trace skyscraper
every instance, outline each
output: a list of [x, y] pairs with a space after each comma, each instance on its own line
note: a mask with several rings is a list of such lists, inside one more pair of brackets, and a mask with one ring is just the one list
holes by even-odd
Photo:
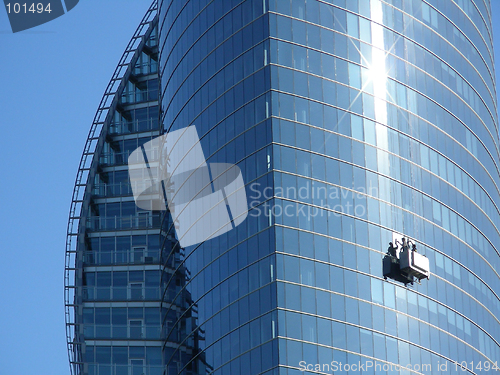
[[71, 372], [75, 374], [102, 375], [161, 375], [163, 371], [161, 356], [163, 344], [160, 329], [160, 303], [163, 290], [160, 286], [161, 273], [160, 252], [160, 213], [138, 208], [134, 201], [126, 163], [131, 152], [160, 134], [158, 103], [158, 83], [157, 8], [155, 2], [149, 9], [130, 42], [115, 71], [103, 97], [91, 128], [80, 164], [71, 207], [66, 254], [65, 292], [67, 333]]
[[[195, 356], [180, 364], [179, 373], [192, 373], [208, 364], [215, 374], [297, 374], [304, 370], [330, 373], [346, 370], [383, 373], [391, 372], [396, 364], [422, 373], [454, 373], [458, 371], [487, 372], [500, 357], [499, 205], [498, 137], [490, 8], [487, 1], [330, 0], [161, 1], [159, 6], [160, 64], [162, 123], [166, 133], [195, 125], [208, 162], [236, 163], [243, 172], [251, 209], [245, 222], [226, 234], [171, 254], [191, 275], [181, 285], [192, 297], [197, 326], [187, 327], [180, 312], [176, 321], [163, 320], [166, 332], [176, 332], [182, 342], [201, 330], [205, 336], [198, 351], [206, 354], [201, 364]], [[417, 243], [417, 250], [430, 260], [432, 275], [429, 281], [407, 288], [396, 282], [383, 280], [381, 260], [390, 241], [405, 235]]]
[[[149, 11], [121, 61], [95, 119], [78, 173], [68, 231], [66, 289], [68, 338], [72, 368], [76, 374], [234, 374], [367, 373], [491, 373], [500, 357], [499, 141], [490, 6], [484, 0], [325, 0], [163, 0]], [[135, 208], [129, 181], [123, 174], [128, 154], [154, 137], [194, 125], [207, 162], [235, 164], [242, 170], [249, 210], [247, 219], [230, 231], [193, 246], [181, 248], [171, 214]], [[431, 263], [431, 279], [409, 286], [382, 277], [382, 259], [391, 240], [409, 236]], [[160, 107], [154, 94], [159, 73]], [[156, 46], [156, 19], [159, 38]]]

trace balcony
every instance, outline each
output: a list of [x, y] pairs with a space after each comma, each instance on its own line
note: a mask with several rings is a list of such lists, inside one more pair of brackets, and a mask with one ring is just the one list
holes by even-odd
[[137, 264], [159, 264], [160, 258], [159, 250], [153, 250], [149, 249], [146, 253], [138, 254], [137, 251], [128, 250], [102, 251], [86, 251], [84, 254], [84, 266], [103, 265], [114, 265]]
[[160, 287], [145, 287], [140, 284], [122, 287], [91, 287], [89, 286], [83, 287], [83, 293], [82, 293], [84, 301], [143, 301], [141, 300], [157, 301], [161, 300]]
[[132, 189], [129, 183], [118, 183], [116, 184], [95, 184], [94, 186], [93, 195], [96, 197], [106, 197], [125, 196], [129, 196], [133, 195]]
[[84, 336], [86, 340], [97, 339], [109, 340], [113, 339], [120, 340], [159, 340], [161, 335], [161, 325], [149, 325], [135, 322], [131, 320], [129, 325], [124, 325], [110, 324], [106, 325], [88, 324], [84, 324]]
[[117, 230], [137, 229], [160, 228], [161, 216], [160, 214], [152, 214], [149, 212], [143, 212], [137, 215], [121, 216], [103, 217], [97, 216], [88, 218], [86, 227], [90, 231]]
[[148, 365], [139, 362], [143, 361], [144, 363], [146, 361], [143, 359], [128, 359], [132, 362], [129, 364], [102, 364], [98, 363], [88, 364], [88, 372], [84, 370], [84, 375], [162, 375], [164, 367], [160, 365]]
[[114, 122], [110, 124], [109, 133], [110, 135], [129, 134], [140, 132], [158, 130], [158, 118], [147, 118], [147, 119], [140, 121], [139, 120]]

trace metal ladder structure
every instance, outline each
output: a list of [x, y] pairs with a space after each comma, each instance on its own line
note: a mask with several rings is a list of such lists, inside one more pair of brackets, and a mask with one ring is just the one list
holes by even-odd
[[73, 192], [69, 215], [66, 241], [64, 287], [66, 337], [70, 367], [70, 374], [75, 375], [80, 375], [83, 362], [79, 356], [83, 344], [79, 324], [76, 319], [75, 309], [79, 306], [76, 299], [81, 296], [77, 283], [78, 272], [82, 272], [83, 258], [80, 246], [84, 245], [84, 239], [88, 207], [91, 196], [91, 188], [99, 160], [99, 156], [105, 141], [113, 114], [122, 93], [139, 56], [139, 52], [147, 41], [145, 37], [151, 25], [157, 16], [157, 0], [154, 0], [142, 20], [131, 39], [116, 68], [102, 98], [90, 129], [79, 165]]

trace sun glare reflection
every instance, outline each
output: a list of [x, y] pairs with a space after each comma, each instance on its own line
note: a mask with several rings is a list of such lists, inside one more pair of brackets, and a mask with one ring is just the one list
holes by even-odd
[[372, 78], [374, 90], [375, 102], [375, 117], [376, 121], [385, 125], [387, 124], [387, 106], [386, 102], [387, 86], [386, 55], [384, 48], [384, 31], [382, 26], [383, 22], [383, 17], [382, 4], [378, 1], [372, 1], [371, 5], [372, 23], [371, 32], [372, 30], [372, 43], [373, 47], [372, 52], [372, 59], [370, 69], [370, 75]]

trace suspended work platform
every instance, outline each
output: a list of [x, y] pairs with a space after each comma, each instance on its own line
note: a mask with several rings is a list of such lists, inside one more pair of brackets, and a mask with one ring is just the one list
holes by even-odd
[[397, 239], [394, 244], [390, 242], [387, 252], [383, 259], [383, 275], [385, 279], [389, 278], [405, 284], [413, 284], [416, 279], [419, 283], [423, 279], [429, 279], [430, 273], [430, 267], [429, 260], [425, 255], [418, 253], [416, 245], [410, 240], [403, 237], [401, 243]]

